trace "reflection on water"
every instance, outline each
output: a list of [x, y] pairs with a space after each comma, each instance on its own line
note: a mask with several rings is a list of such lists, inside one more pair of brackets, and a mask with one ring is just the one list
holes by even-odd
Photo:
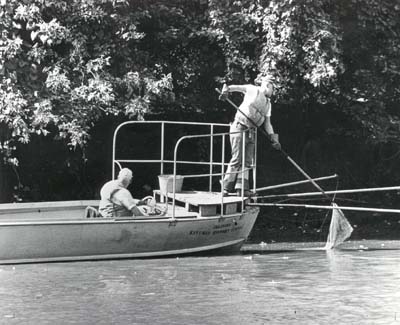
[[345, 250], [341, 251], [301, 250], [283, 253], [238, 255], [234, 256], [108, 261], [0, 266], [0, 324], [8, 324], [210, 324], [379, 324], [400, 323], [400, 250]]

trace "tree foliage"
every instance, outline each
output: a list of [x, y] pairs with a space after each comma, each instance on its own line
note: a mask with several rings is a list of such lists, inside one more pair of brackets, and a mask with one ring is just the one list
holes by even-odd
[[0, 51], [0, 122], [2, 126], [1, 143], [2, 154], [9, 158], [17, 142], [27, 143], [32, 133], [47, 135], [52, 130], [58, 130], [53, 136], [68, 139], [71, 146], [83, 145], [87, 142], [90, 128], [101, 117], [108, 114], [123, 114], [140, 119], [153, 108], [157, 99], [167, 103], [173, 99], [173, 87], [171, 73], [159, 61], [151, 59], [151, 54], [144, 46], [150, 36], [141, 30], [145, 29], [144, 25], [152, 19], [150, 12], [141, 8], [139, 4], [120, 1], [2, 1], [0, 9], [0, 26], [1, 30]]
[[386, 144], [392, 153], [397, 151], [400, 137], [399, 101], [400, 63], [400, 0], [200, 0], [193, 1], [131, 0], [0, 0], [0, 156], [2, 162], [18, 166], [17, 148], [28, 144], [33, 135], [60, 140], [72, 147], [86, 148], [92, 128], [111, 116], [133, 119], [153, 118], [157, 116], [176, 119], [188, 116], [200, 119], [228, 121], [232, 115], [224, 104], [217, 104], [217, 97], [213, 90], [224, 82], [251, 83], [260, 75], [270, 74], [275, 77], [278, 87], [275, 98], [276, 115], [285, 116], [284, 124], [294, 123], [300, 111], [302, 124], [309, 125], [315, 135], [327, 134], [360, 141], [367, 144]]
[[398, 142], [400, 124], [398, 107], [399, 99], [399, 81], [400, 58], [397, 54], [399, 49], [400, 19], [400, 1], [354, 1], [330, 1], [292, 0], [256, 2], [245, 0], [243, 1], [212, 1], [211, 21], [216, 31], [223, 35], [225, 43], [224, 52], [228, 64], [227, 75], [232, 75], [234, 68], [228, 63], [237, 62], [235, 66], [242, 70], [241, 82], [248, 81], [256, 74], [271, 74], [277, 79], [279, 87], [277, 94], [277, 102], [317, 109], [328, 109], [338, 111], [353, 130], [345, 130], [346, 124], [331, 131], [341, 134], [345, 132], [349, 135], [357, 137], [365, 137], [373, 143]]

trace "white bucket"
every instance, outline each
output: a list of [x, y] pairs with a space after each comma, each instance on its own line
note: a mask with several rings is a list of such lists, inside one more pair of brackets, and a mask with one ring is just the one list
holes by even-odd
[[[160, 175], [158, 176], [159, 180], [159, 186], [161, 193], [161, 194], [165, 195], [168, 193], [172, 193], [173, 191], [173, 175]], [[184, 176], [176, 175], [176, 187], [175, 191], [177, 192], [181, 192], [183, 183]]]

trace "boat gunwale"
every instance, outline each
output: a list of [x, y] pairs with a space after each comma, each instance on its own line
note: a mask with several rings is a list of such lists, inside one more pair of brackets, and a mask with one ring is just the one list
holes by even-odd
[[84, 210], [88, 206], [99, 206], [99, 200], [74, 200], [72, 201], [57, 201], [35, 202], [6, 203], [0, 203], [0, 216], [9, 213], [18, 213], [39, 212], [58, 211], [66, 209], [71, 210], [78, 210], [80, 209]]
[[229, 218], [243, 218], [247, 214], [254, 210], [260, 209], [257, 207], [248, 207], [243, 213], [239, 212], [232, 214], [209, 216], [190, 218], [184, 217], [166, 218], [164, 217], [148, 219], [142, 218], [99, 218], [77, 219], [69, 219], [47, 220], [44, 219], [40, 220], [30, 220], [22, 219], [19, 221], [12, 220], [4, 222], [4, 220], [0, 221], [0, 227], [15, 226], [31, 226], [54, 225], [63, 225], [86, 224], [112, 224], [151, 223], [165, 223], [188, 222], [203, 222], [213, 220], [223, 220]]

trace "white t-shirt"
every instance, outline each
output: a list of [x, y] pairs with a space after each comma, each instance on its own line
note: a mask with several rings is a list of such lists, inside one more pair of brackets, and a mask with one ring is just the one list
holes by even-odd
[[101, 200], [99, 206], [99, 212], [105, 217], [112, 217], [131, 216], [132, 214], [131, 209], [136, 206], [137, 200], [134, 199], [131, 194], [126, 188], [122, 186], [118, 180], [113, 180], [104, 184], [100, 192]]
[[[239, 108], [242, 112], [258, 126], [261, 126], [264, 121], [266, 117], [271, 117], [271, 113], [272, 109], [271, 106], [270, 99], [265, 96], [261, 91], [260, 87], [249, 84], [247, 85], [236, 85], [229, 86], [229, 91], [234, 92], [234, 91], [241, 92], [245, 95]], [[238, 111], [235, 116], [235, 119], [243, 124], [247, 125], [249, 127], [255, 127], [243, 114]]]

